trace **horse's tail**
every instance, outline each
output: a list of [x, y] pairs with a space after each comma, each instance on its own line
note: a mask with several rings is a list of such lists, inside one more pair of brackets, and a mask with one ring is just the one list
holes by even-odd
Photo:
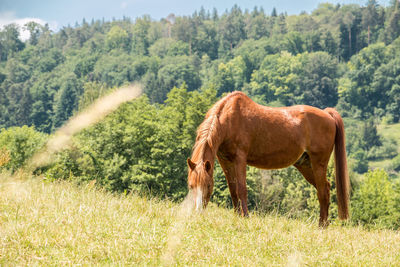
[[335, 145], [335, 158], [336, 180], [337, 199], [338, 205], [338, 214], [340, 219], [344, 220], [349, 218], [349, 191], [350, 185], [348, 172], [347, 167], [344, 126], [343, 121], [339, 113], [335, 109], [331, 108], [326, 108], [325, 111], [327, 112], [334, 118], [336, 126]]

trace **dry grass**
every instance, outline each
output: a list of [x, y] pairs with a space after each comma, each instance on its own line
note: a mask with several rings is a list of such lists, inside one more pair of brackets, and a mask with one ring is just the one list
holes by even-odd
[[27, 178], [23, 173], [18, 177], [0, 176], [0, 265], [152, 265], [179, 265], [240, 265], [251, 266], [258, 265], [269, 266], [273, 265], [298, 266], [310, 265], [317, 266], [355, 266], [400, 265], [400, 233], [392, 231], [368, 231], [361, 228], [332, 225], [326, 230], [319, 229], [316, 222], [303, 222], [270, 215], [264, 216], [253, 214], [246, 219], [237, 216], [231, 211], [211, 205], [204, 213], [192, 215], [185, 213], [182, 207], [167, 201], [149, 200], [132, 195], [128, 196], [115, 195], [93, 188], [90, 184], [79, 188], [67, 182], [47, 182], [39, 178]]

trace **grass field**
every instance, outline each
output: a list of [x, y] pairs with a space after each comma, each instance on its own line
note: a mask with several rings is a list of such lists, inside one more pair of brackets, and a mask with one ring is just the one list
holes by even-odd
[[395, 123], [397, 124], [380, 124], [377, 128], [379, 134], [386, 138], [392, 138], [396, 140], [399, 144], [399, 153], [400, 151], [400, 139], [399, 141], [400, 135], [400, 123]]
[[[400, 123], [395, 123], [397, 124], [382, 124], [378, 125], [377, 130], [378, 130], [378, 134], [385, 138], [389, 139], [393, 139], [397, 141], [398, 145], [398, 149], [397, 152], [400, 153]], [[369, 167], [373, 169], [379, 168], [387, 170], [390, 169], [391, 159], [382, 159], [384, 160], [369, 161]]]
[[332, 225], [325, 230], [319, 229], [315, 221], [305, 222], [272, 215], [261, 216], [253, 213], [249, 218], [240, 218], [231, 211], [211, 205], [201, 214], [190, 214], [183, 211], [182, 206], [167, 201], [151, 200], [132, 195], [127, 196], [115, 195], [94, 188], [90, 184], [78, 187], [67, 182], [50, 182], [20, 174], [18, 178], [5, 175], [0, 176], [0, 266], [27, 265], [149, 265], [154, 266], [187, 265], [206, 266], [210, 265], [279, 266], [378, 266], [400, 265], [400, 233], [388, 230], [382, 231], [367, 231], [360, 227]]

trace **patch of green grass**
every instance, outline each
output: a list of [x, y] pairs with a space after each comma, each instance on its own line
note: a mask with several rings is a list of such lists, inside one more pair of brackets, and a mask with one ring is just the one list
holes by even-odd
[[[397, 124], [381, 124], [377, 126], [378, 134], [387, 139], [392, 139], [396, 140], [398, 146], [397, 148], [397, 152], [400, 153], [400, 123], [395, 123]], [[369, 161], [369, 167], [372, 169], [380, 168], [390, 172], [392, 176], [397, 176], [399, 175], [395, 171], [391, 170], [391, 163], [392, 159], [383, 159], [381, 160]]]
[[16, 178], [3, 175], [0, 179], [0, 265], [105, 265], [149, 265], [153, 266], [188, 265], [243, 265], [247, 266], [294, 265], [343, 266], [400, 265], [400, 233], [393, 231], [368, 231], [360, 227], [333, 225], [324, 230], [320, 229], [315, 221], [305, 222], [272, 215], [263, 216], [253, 213], [247, 218], [238, 217], [232, 210], [220, 208], [212, 204], [201, 214], [187, 214], [181, 206], [170, 202], [143, 198], [133, 195], [116, 195], [96, 189], [89, 185], [80, 188], [67, 182], [46, 182], [39, 178]]
[[395, 123], [397, 124], [382, 124], [378, 125], [377, 130], [378, 130], [378, 134], [382, 135], [385, 138], [394, 139], [398, 142], [399, 148], [398, 152], [399, 151], [400, 153], [400, 123]]
[[373, 169], [380, 168], [386, 170], [390, 169], [391, 159], [382, 159], [384, 160], [369, 161], [369, 168]]

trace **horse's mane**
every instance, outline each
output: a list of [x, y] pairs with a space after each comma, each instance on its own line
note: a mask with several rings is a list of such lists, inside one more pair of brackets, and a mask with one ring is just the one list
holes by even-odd
[[205, 119], [199, 126], [197, 130], [197, 135], [195, 144], [193, 148], [192, 159], [196, 160], [201, 159], [204, 153], [206, 145], [207, 144], [214, 153], [217, 146], [216, 145], [221, 135], [221, 128], [219, 118], [220, 113], [228, 100], [235, 96], [242, 95], [244, 93], [236, 91], [229, 94], [217, 102], [213, 106], [207, 113]]

